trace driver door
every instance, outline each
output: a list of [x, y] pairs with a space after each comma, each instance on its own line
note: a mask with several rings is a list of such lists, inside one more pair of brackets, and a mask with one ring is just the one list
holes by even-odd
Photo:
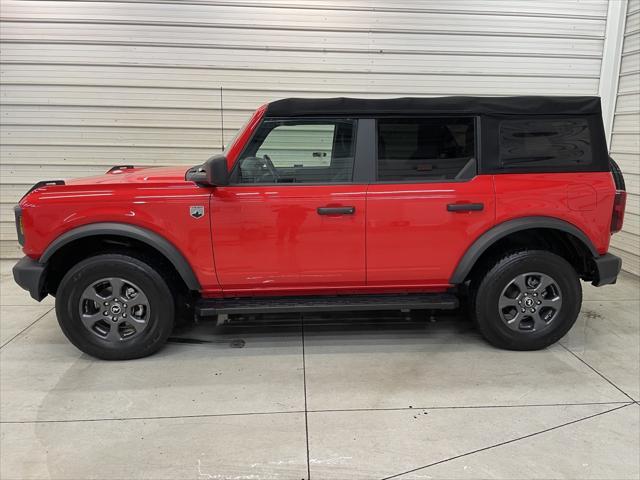
[[356, 121], [347, 119], [287, 120], [265, 119], [238, 159], [232, 172], [230, 185], [216, 188], [211, 197], [211, 219], [216, 269], [223, 291], [228, 294], [262, 291], [317, 292], [365, 285], [365, 229], [366, 185], [354, 183]]

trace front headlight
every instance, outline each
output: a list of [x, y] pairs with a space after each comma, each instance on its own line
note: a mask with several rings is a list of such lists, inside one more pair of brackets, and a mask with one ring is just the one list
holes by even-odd
[[22, 211], [19, 205], [15, 205], [14, 210], [17, 235], [19, 244], [24, 247], [24, 229], [22, 215]]

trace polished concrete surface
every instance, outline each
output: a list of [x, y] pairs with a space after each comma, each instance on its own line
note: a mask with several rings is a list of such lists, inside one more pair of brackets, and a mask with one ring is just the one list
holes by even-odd
[[376, 319], [357, 315], [274, 318], [265, 321], [221, 324], [207, 323], [176, 331], [167, 347], [153, 357], [129, 362], [100, 362], [78, 352], [63, 336], [56, 322], [52, 298], [38, 304], [12, 282], [9, 261], [0, 264], [0, 479], [309, 479], [486, 479], [638, 479], [640, 475], [640, 286], [636, 277], [623, 276], [617, 285], [598, 289], [585, 285], [585, 300], [578, 323], [560, 343], [540, 352], [506, 352], [488, 346], [466, 320], [443, 315], [432, 319], [391, 316]]

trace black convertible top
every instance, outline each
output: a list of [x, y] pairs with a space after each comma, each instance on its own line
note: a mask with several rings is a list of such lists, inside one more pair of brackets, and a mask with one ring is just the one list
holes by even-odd
[[344, 97], [317, 99], [291, 98], [275, 101], [268, 104], [265, 117], [291, 117], [296, 116], [349, 115], [353, 116], [372, 115], [420, 115], [443, 114], [494, 114], [501, 115], [536, 114], [540, 115], [547, 114], [580, 115], [601, 114], [600, 98], [587, 96], [529, 96], [495, 97], [450, 96], [429, 98], [411, 97], [384, 99], [365, 99]]

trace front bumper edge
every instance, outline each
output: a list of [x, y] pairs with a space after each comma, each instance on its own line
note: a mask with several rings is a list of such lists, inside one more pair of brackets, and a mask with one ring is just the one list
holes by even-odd
[[46, 269], [46, 265], [42, 264], [37, 261], [25, 256], [16, 263], [12, 270], [15, 282], [22, 288], [28, 291], [33, 299], [40, 301], [47, 296], [45, 288]]

